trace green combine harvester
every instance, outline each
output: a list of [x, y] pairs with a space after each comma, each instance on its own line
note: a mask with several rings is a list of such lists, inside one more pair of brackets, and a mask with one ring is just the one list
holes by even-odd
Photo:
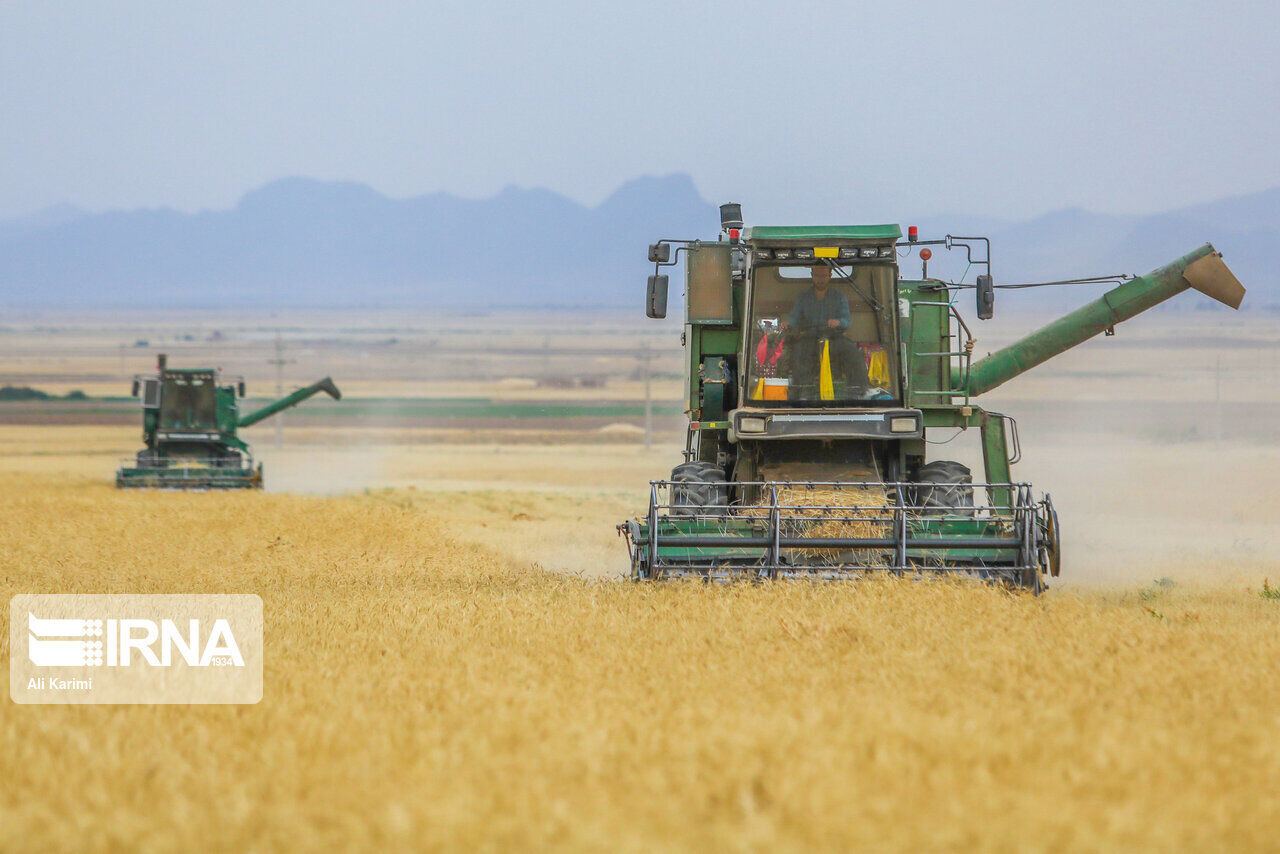
[[132, 395], [141, 398], [143, 410], [143, 436], [146, 447], [117, 470], [116, 485], [121, 488], [153, 488], [179, 490], [260, 489], [263, 483], [262, 465], [255, 466], [248, 444], [238, 437], [237, 429], [255, 424], [322, 391], [336, 400], [342, 395], [329, 376], [246, 415], [240, 417], [236, 400], [245, 396], [244, 380], [224, 381], [216, 369], [175, 369], [167, 367], [166, 355], [160, 354], [155, 375], [134, 377]]
[[[668, 277], [661, 272], [684, 256], [686, 279], [684, 332], [689, 418], [685, 457], [667, 480], [653, 481], [646, 516], [618, 526], [629, 545], [633, 579], [847, 579], [883, 572], [915, 577], [951, 573], [1036, 591], [1060, 568], [1060, 530], [1052, 501], [1015, 480], [1010, 470], [1020, 455], [1014, 419], [976, 405], [973, 399], [1052, 357], [1190, 288], [1238, 309], [1245, 290], [1209, 244], [1141, 277], [1101, 277], [1118, 284], [1103, 296], [985, 358], [973, 360], [974, 338], [957, 308], [958, 295], [973, 289], [980, 320], [993, 315], [995, 290], [987, 238], [950, 236], [922, 241], [912, 226], [905, 241], [898, 225], [745, 228], [738, 204], [721, 206], [722, 232], [717, 241], [661, 240], [649, 249], [648, 317], [666, 317]], [[985, 468], [981, 483], [958, 461], [934, 458], [927, 437], [943, 440], [973, 431]], [[982, 271], [973, 284], [949, 283], [926, 275], [932, 246], [964, 252], [968, 264]], [[918, 251], [923, 264], [919, 280], [901, 277], [898, 260]]]

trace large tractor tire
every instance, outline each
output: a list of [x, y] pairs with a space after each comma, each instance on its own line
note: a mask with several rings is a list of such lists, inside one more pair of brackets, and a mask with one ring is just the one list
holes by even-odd
[[670, 479], [673, 483], [671, 491], [672, 514], [688, 516], [711, 513], [718, 515], [728, 514], [728, 488], [724, 468], [706, 461], [695, 461], [679, 464], [673, 470]]
[[968, 467], [956, 461], [940, 460], [925, 464], [919, 468], [914, 479], [917, 484], [912, 502], [917, 506], [923, 508], [922, 512], [934, 515], [957, 514], [970, 515], [974, 514], [974, 497], [972, 473]]
[[137, 452], [136, 457], [136, 463], [139, 468], [147, 469], [154, 468], [164, 468], [168, 466], [169, 459], [158, 455], [149, 449], [144, 449]]

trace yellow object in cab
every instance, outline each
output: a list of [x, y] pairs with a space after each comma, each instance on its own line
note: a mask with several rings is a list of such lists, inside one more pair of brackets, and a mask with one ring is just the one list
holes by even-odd
[[834, 400], [834, 388], [831, 368], [830, 353], [830, 340], [824, 338], [820, 364], [820, 377], [819, 388], [821, 400]]
[[872, 385], [887, 389], [891, 387], [891, 380], [889, 375], [888, 354], [882, 349], [871, 352], [868, 369], [869, 378]]

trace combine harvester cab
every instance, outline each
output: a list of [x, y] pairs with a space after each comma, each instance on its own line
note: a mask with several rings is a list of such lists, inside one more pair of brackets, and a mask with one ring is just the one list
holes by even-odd
[[251, 425], [323, 391], [338, 400], [342, 393], [328, 377], [246, 415], [239, 416], [238, 401], [246, 393], [243, 379], [225, 380], [217, 369], [174, 369], [167, 366], [166, 355], [159, 355], [156, 375], [134, 377], [133, 396], [140, 397], [143, 411], [143, 436], [146, 447], [117, 470], [116, 485], [120, 488], [154, 488], [178, 490], [261, 489], [264, 475], [260, 463], [255, 466], [249, 446], [237, 434], [238, 428]]
[[[1038, 592], [1060, 568], [1060, 532], [1052, 501], [1011, 475], [1020, 452], [1016, 425], [1009, 416], [983, 410], [972, 398], [1191, 287], [1237, 309], [1245, 290], [1209, 244], [1142, 277], [1104, 277], [1118, 284], [1103, 296], [981, 360], [971, 359], [975, 339], [956, 306], [956, 294], [973, 289], [980, 320], [992, 317], [995, 292], [987, 238], [957, 237], [921, 241], [913, 227], [905, 241], [898, 225], [744, 228], [738, 204], [721, 206], [722, 232], [717, 241], [663, 240], [650, 246], [647, 315], [666, 316], [668, 279], [661, 269], [685, 260], [685, 345], [689, 422], [685, 458], [668, 480], [653, 481], [646, 515], [618, 526], [629, 545], [633, 579], [851, 579], [882, 571], [911, 576], [952, 573]], [[976, 430], [985, 467], [980, 482], [956, 460], [932, 459], [926, 435]], [[949, 283], [926, 276], [932, 246], [964, 250], [968, 262], [982, 271], [973, 285]], [[920, 280], [899, 275], [899, 252], [919, 252], [924, 265]]]

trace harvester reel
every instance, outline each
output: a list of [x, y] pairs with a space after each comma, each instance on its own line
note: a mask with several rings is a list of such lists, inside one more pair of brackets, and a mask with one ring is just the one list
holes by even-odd
[[973, 477], [970, 468], [958, 462], [949, 460], [939, 460], [921, 466], [914, 479], [919, 485], [915, 487], [912, 504], [924, 508], [921, 512], [934, 515], [955, 514], [974, 515]]
[[673, 515], [728, 514], [728, 487], [724, 469], [708, 461], [694, 461], [680, 464], [673, 469], [671, 479], [673, 484], [671, 498], [672, 506]]

